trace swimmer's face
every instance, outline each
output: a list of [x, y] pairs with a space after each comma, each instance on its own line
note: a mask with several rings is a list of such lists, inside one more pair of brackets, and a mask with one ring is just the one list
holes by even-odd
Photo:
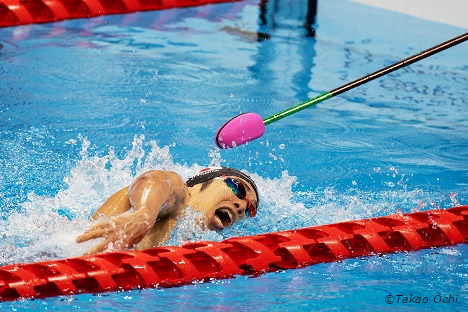
[[189, 205], [205, 214], [204, 222], [210, 230], [221, 230], [230, 226], [236, 222], [246, 217], [246, 209], [249, 202], [256, 208], [258, 201], [256, 194], [252, 187], [248, 182], [241, 178], [235, 177], [229, 177], [242, 183], [245, 188], [246, 194], [246, 199], [238, 198], [231, 188], [230, 188], [222, 178], [214, 178], [207, 187], [201, 190], [201, 183], [192, 187]]

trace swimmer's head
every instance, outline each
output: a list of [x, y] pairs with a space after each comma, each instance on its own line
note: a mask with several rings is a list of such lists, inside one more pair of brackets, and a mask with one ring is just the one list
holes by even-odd
[[186, 181], [187, 186], [191, 188], [191, 198], [189, 204], [192, 207], [205, 213], [205, 224], [211, 229], [223, 229], [230, 226], [246, 216], [255, 217], [259, 200], [258, 191], [254, 182], [249, 176], [238, 170], [225, 167], [211, 167], [202, 170], [196, 175]]

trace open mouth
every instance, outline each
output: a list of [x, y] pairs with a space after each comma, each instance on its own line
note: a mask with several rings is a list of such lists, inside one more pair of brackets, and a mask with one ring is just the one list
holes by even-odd
[[214, 215], [215, 217], [215, 221], [217, 224], [219, 228], [224, 228], [230, 226], [232, 223], [233, 218], [231, 210], [230, 210], [226, 208], [217, 208]]

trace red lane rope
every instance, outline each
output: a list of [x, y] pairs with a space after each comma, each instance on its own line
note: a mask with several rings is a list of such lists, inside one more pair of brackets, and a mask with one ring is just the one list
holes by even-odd
[[28, 264], [14, 264], [0, 267], [0, 301], [9, 301], [21, 298], [39, 298], [82, 293], [95, 293], [153, 287], [171, 287], [204, 280], [233, 278], [237, 275], [257, 275], [273, 271], [298, 268], [324, 262], [329, 262], [349, 258], [423, 249], [463, 243], [467, 243], [468, 235], [468, 205], [442, 210], [435, 210], [338, 223], [253, 236], [231, 238], [221, 242], [199, 242], [186, 244], [181, 247], [162, 247], [139, 251], [113, 252], [96, 255]]
[[169, 9], [171, 8], [195, 6], [216, 3], [239, 1], [237, 0], [0, 0], [0, 27], [13, 26], [27, 24], [53, 22], [68, 19], [96, 17], [97, 16], [112, 14], [122, 14], [140, 11]]

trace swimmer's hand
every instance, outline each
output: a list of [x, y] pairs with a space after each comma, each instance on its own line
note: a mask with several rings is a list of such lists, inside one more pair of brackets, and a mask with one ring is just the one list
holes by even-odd
[[111, 217], [107, 220], [99, 222], [89, 228], [81, 235], [77, 237], [76, 242], [81, 243], [89, 240], [103, 237], [105, 240], [92, 248], [86, 254], [93, 254], [108, 251], [123, 250], [132, 247], [143, 239], [147, 232], [151, 229], [154, 224], [154, 219], [146, 208], [142, 208], [135, 211], [129, 211], [118, 216]]

